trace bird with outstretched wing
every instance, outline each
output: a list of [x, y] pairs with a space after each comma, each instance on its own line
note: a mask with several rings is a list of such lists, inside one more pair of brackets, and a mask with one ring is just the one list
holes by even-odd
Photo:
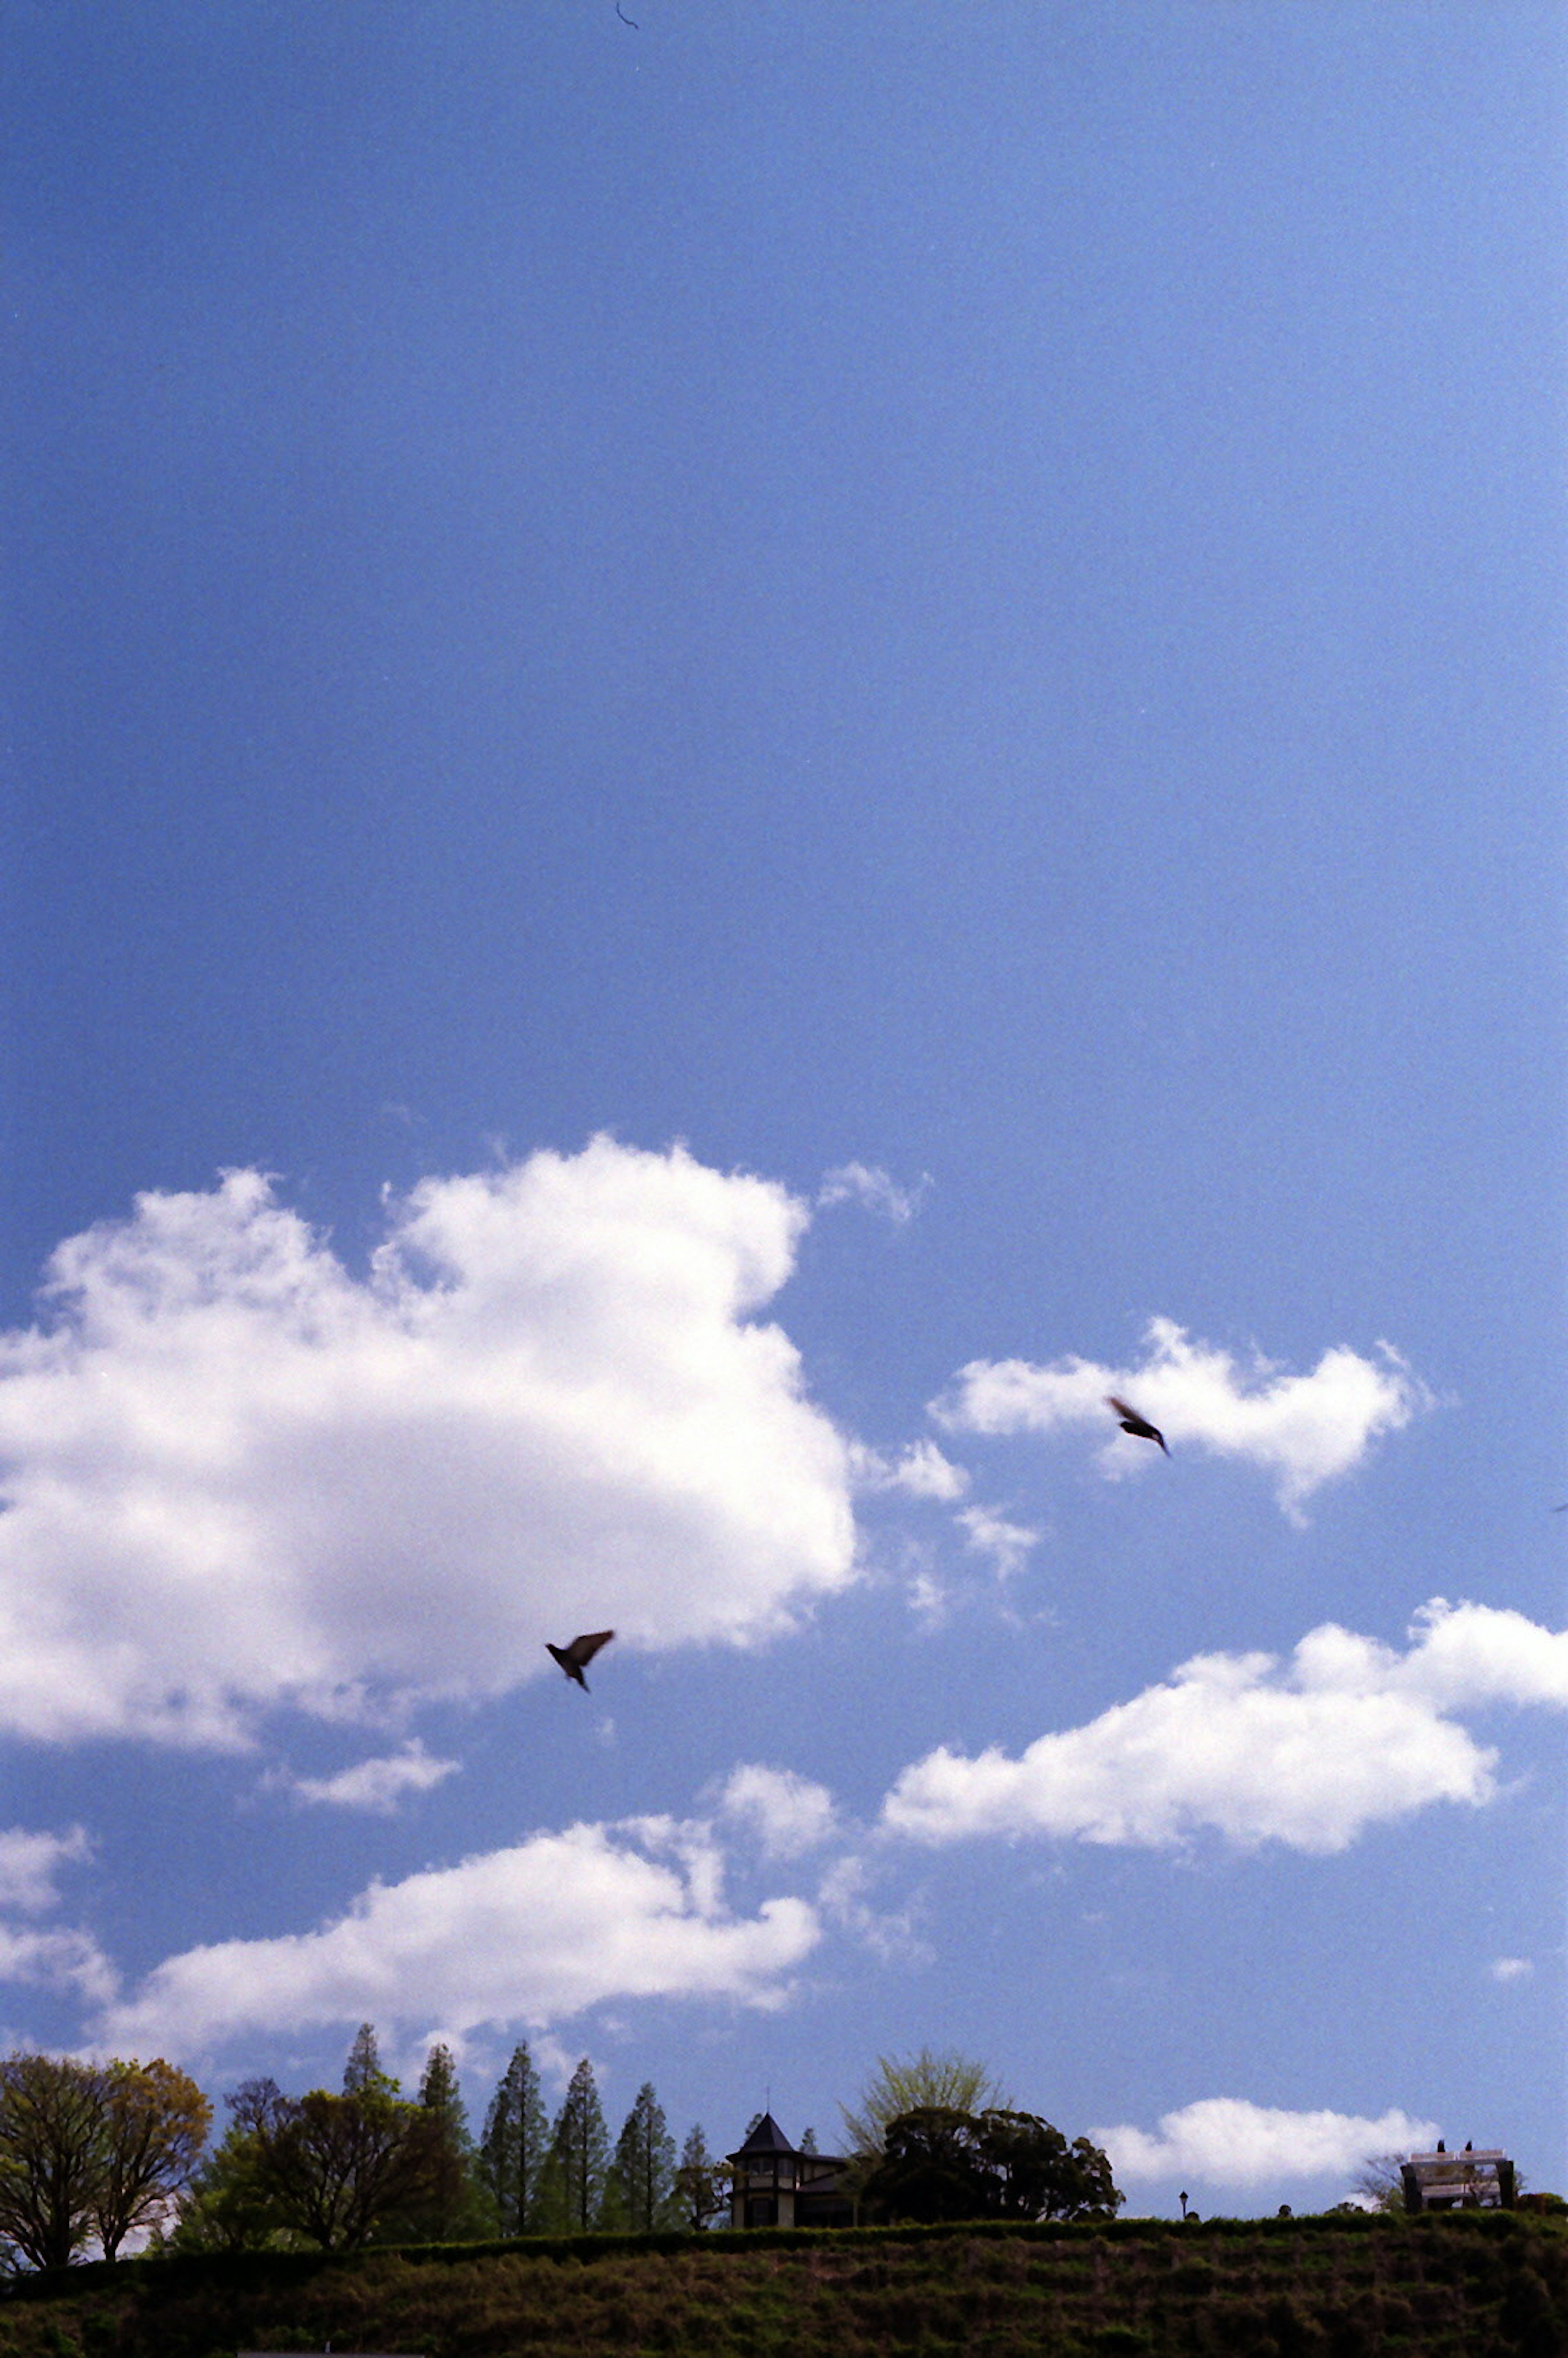
[[614, 1635], [613, 1629], [594, 1633], [579, 1634], [564, 1650], [546, 1641], [546, 1649], [566, 1675], [588, 1692], [587, 1682], [583, 1675], [583, 1668]]
[[1170, 1453], [1161, 1431], [1123, 1401], [1114, 1396], [1106, 1396], [1106, 1404], [1117, 1412], [1123, 1431], [1133, 1436], [1154, 1442], [1168, 1457]]

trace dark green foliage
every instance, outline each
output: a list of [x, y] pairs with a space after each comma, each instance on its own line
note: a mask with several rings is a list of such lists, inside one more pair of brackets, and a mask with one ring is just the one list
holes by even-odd
[[1108, 2157], [1081, 2137], [1069, 2146], [1062, 2133], [1038, 2116], [995, 2108], [975, 2115], [954, 2108], [927, 2105], [899, 2116], [887, 2125], [883, 2158], [861, 2187], [864, 2216], [918, 2221], [1111, 2217], [1124, 2199], [1112, 2182]]
[[232, 2120], [223, 2140], [193, 2176], [180, 2206], [178, 2221], [167, 2243], [173, 2252], [195, 2252], [291, 2247], [301, 2239], [286, 2227], [262, 2176], [262, 2130], [276, 2120], [285, 2099], [274, 2080], [265, 2078], [249, 2081], [224, 2097]]
[[473, 2241], [495, 2231], [495, 2209], [480, 2177], [450, 2050], [445, 2044], [432, 2047], [421, 2080], [418, 2103], [429, 2133], [428, 2183], [417, 2200], [382, 2220], [373, 2235], [377, 2242]]
[[422, 2217], [436, 2201], [441, 2182], [446, 2124], [438, 2112], [400, 2100], [397, 2082], [381, 2070], [373, 2028], [363, 2024], [351, 2049], [341, 2096], [318, 2089], [299, 2098], [285, 2097], [269, 2079], [248, 2082], [227, 2099], [232, 2118], [222, 2147], [196, 2180], [171, 2244], [178, 2250], [264, 2246], [306, 2239], [325, 2248], [355, 2247], [367, 2242], [384, 2223]]
[[[1494, 2215], [1469, 2228], [1377, 2219], [1368, 2232], [1336, 2217], [1209, 2223], [1195, 2232], [1163, 2221], [848, 2230], [548, 2239], [477, 2248], [444, 2245], [347, 2254], [213, 2254], [85, 2266], [18, 2279], [0, 2296], [0, 2351], [8, 2358], [55, 2358], [62, 2348], [93, 2358], [227, 2358], [238, 2348], [362, 2348], [427, 2352], [431, 2358], [632, 2358], [632, 2353], [694, 2353], [710, 2358], [1276, 2358], [1287, 2342], [1329, 2358], [1563, 2358], [1560, 2319], [1568, 2233], [1553, 2220], [1505, 2221]], [[1212, 2271], [1207, 2288], [1182, 2291], [1177, 2272], [1201, 2259]]]
[[285, 2099], [280, 2121], [261, 2146], [260, 2181], [281, 2223], [329, 2248], [362, 2245], [386, 2217], [416, 2212], [432, 2199], [439, 2160], [437, 2131], [418, 2108], [370, 2083], [337, 2096], [318, 2089], [298, 2099]]
[[1568, 2351], [1568, 2321], [1539, 2269], [1527, 2264], [1514, 2274], [1501, 2303], [1500, 2324], [1519, 2358], [1564, 2358]]

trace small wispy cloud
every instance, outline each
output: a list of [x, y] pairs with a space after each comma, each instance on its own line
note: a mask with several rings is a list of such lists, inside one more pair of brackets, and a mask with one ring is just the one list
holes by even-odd
[[[0, 1923], [0, 1981], [72, 1991], [94, 2005], [108, 2002], [118, 1986], [117, 1974], [92, 1934], [83, 1930]], [[60, 1834], [12, 1828], [0, 1832], [0, 1908], [36, 1918], [59, 1905], [59, 1876], [62, 1867], [88, 1860], [93, 1845], [80, 1824]]]
[[460, 1768], [459, 1761], [436, 1758], [427, 1753], [421, 1741], [416, 1737], [395, 1754], [365, 1759], [331, 1776], [320, 1779], [288, 1777], [280, 1779], [293, 1794], [305, 1801], [391, 1815], [405, 1793], [430, 1790]]
[[741, 1764], [731, 1773], [718, 1797], [720, 1815], [749, 1827], [757, 1838], [764, 1856], [775, 1859], [797, 1855], [830, 1839], [838, 1826], [832, 1796], [826, 1788], [796, 1773], [757, 1764]]
[[868, 1896], [875, 1881], [867, 1861], [856, 1854], [848, 1854], [834, 1861], [823, 1878], [817, 1893], [817, 1906], [824, 1919], [838, 1925], [886, 1963], [911, 1964], [931, 1963], [935, 1952], [916, 1930], [914, 1909], [881, 1910], [875, 1908]]
[[826, 1208], [852, 1200], [902, 1227], [914, 1217], [933, 1182], [926, 1174], [912, 1187], [898, 1183], [881, 1167], [852, 1161], [825, 1173], [816, 1198], [818, 1206]]
[[1510, 1956], [1500, 1956], [1492, 1961], [1488, 1968], [1490, 1977], [1502, 1984], [1530, 1977], [1534, 1972], [1533, 1961], [1528, 1958]]
[[857, 1489], [871, 1492], [901, 1492], [911, 1497], [946, 1503], [956, 1500], [967, 1491], [969, 1476], [965, 1469], [950, 1461], [932, 1441], [924, 1438], [907, 1445], [895, 1458], [854, 1441], [849, 1445], [851, 1476]]
[[59, 1904], [58, 1874], [62, 1866], [82, 1862], [91, 1855], [92, 1845], [84, 1830], [78, 1824], [62, 1835], [13, 1828], [0, 1832], [0, 1907], [19, 1909], [27, 1913], [42, 1912]]
[[110, 2003], [118, 1989], [119, 1976], [92, 1933], [73, 1927], [51, 1930], [0, 1926], [0, 1982], [21, 1983], [59, 1990], [72, 1989], [84, 2000], [96, 2006]]
[[1115, 1366], [1070, 1356], [1043, 1366], [1020, 1359], [970, 1361], [928, 1411], [943, 1429], [992, 1434], [1049, 1431], [1069, 1424], [1093, 1425], [1108, 1434], [1101, 1466], [1111, 1476], [1148, 1467], [1148, 1445], [1111, 1432], [1107, 1395], [1127, 1395], [1178, 1450], [1183, 1444], [1258, 1464], [1273, 1476], [1281, 1506], [1294, 1520], [1313, 1490], [1357, 1467], [1379, 1435], [1401, 1428], [1434, 1401], [1390, 1345], [1379, 1344], [1371, 1358], [1341, 1346], [1325, 1351], [1310, 1373], [1292, 1374], [1260, 1356], [1244, 1367], [1227, 1350], [1193, 1339], [1173, 1320], [1156, 1316], [1147, 1329], [1145, 1356], [1137, 1365]]
[[1037, 1531], [1008, 1520], [997, 1509], [979, 1505], [959, 1510], [954, 1519], [965, 1531], [968, 1549], [989, 1560], [999, 1579], [1010, 1579], [1020, 1570], [1041, 1536]]

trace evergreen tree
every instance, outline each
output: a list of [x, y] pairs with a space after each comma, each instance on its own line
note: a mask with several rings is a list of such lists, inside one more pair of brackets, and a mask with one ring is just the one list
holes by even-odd
[[382, 2070], [374, 2026], [365, 2021], [360, 2027], [351, 2044], [343, 2074], [343, 2093], [347, 2095], [372, 2093], [395, 2097], [399, 2092], [399, 2082]]
[[604, 2226], [623, 2226], [633, 2232], [645, 2233], [683, 2223], [683, 2212], [676, 2192], [676, 2147], [652, 2083], [643, 2084], [622, 2130], [609, 2177], [602, 2217]]
[[597, 2224], [603, 2201], [609, 2149], [608, 2134], [590, 2062], [585, 2056], [574, 2071], [554, 2127], [550, 2156], [558, 2165], [568, 2233], [585, 2233]]
[[571, 2212], [565, 2166], [560, 2153], [552, 2138], [539, 2169], [533, 2201], [532, 2233], [561, 2236], [575, 2232], [575, 2223]]
[[478, 2175], [475, 2154], [450, 2050], [443, 2042], [431, 2048], [420, 2082], [418, 2104], [430, 2128], [430, 2179], [418, 2201], [383, 2222], [376, 2233], [377, 2242], [471, 2242], [493, 2232], [494, 2215], [489, 2196]]
[[525, 2042], [517, 2045], [488, 2110], [479, 2158], [479, 2172], [495, 2205], [500, 2234], [510, 2236], [540, 2232], [539, 2181], [548, 2145], [548, 2129], [537, 2077]]

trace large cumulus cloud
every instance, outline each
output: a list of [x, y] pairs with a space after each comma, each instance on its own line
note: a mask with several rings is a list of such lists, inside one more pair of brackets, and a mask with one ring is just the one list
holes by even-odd
[[142, 1195], [131, 1217], [69, 1239], [52, 1258], [44, 1323], [0, 1338], [0, 1728], [41, 1739], [127, 1733], [188, 1742], [241, 1742], [255, 1709], [283, 1701], [323, 1714], [355, 1713], [370, 1696], [493, 1693], [547, 1666], [544, 1639], [611, 1625], [633, 1647], [750, 1641], [785, 1624], [798, 1602], [850, 1578], [854, 1547], [847, 1445], [806, 1396], [798, 1355], [784, 1331], [756, 1316], [788, 1277], [806, 1209], [777, 1184], [599, 1139], [574, 1158], [546, 1152], [493, 1173], [427, 1180], [388, 1213], [385, 1237], [362, 1279], [253, 1171], [231, 1173], [211, 1192]]
[[1454, 1715], [1503, 1704], [1568, 1708], [1568, 1632], [1551, 1632], [1512, 1611], [1437, 1599], [1417, 1616], [1404, 1653], [1331, 1623], [1306, 1633], [1285, 1664], [1264, 1653], [1198, 1655], [1179, 1667], [1169, 1679], [1077, 1727], [1044, 1734], [1015, 1758], [994, 1747], [969, 1756], [941, 1747], [903, 1770], [883, 1804], [887, 1832], [931, 1844], [998, 1834], [1076, 1839], [1108, 1845], [1164, 1847], [1209, 1831], [1244, 1846], [1272, 1841], [1309, 1853], [1340, 1852], [1374, 1824], [1395, 1821], [1439, 1801], [1485, 1804], [1495, 1795], [1497, 1755]]
[[1347, 2176], [1374, 2155], [1429, 2147], [1438, 2134], [1437, 2125], [1392, 2107], [1374, 2118], [1327, 2110], [1288, 2110], [1235, 2098], [1207, 2098], [1162, 2115], [1155, 2134], [1127, 2125], [1096, 2128], [1094, 2137], [1109, 2153], [1116, 2177], [1134, 2183], [1177, 2175], [1222, 2185], [1251, 2188], [1279, 2181]]
[[534, 1834], [514, 1845], [366, 1889], [337, 1920], [309, 1931], [201, 1945], [165, 1959], [134, 1993], [104, 2008], [95, 2028], [103, 2043], [122, 2051], [206, 2054], [237, 2038], [375, 2018], [403, 2033], [414, 2023], [437, 2023], [460, 2036], [482, 2025], [547, 2027], [608, 1999], [708, 1998], [770, 2008], [788, 1996], [789, 1976], [821, 1937], [816, 1910], [797, 1897], [769, 1898], [751, 1918], [731, 1915], [722, 1900], [724, 1856], [706, 1825], [653, 1817], [611, 1827], [590, 1823]]

